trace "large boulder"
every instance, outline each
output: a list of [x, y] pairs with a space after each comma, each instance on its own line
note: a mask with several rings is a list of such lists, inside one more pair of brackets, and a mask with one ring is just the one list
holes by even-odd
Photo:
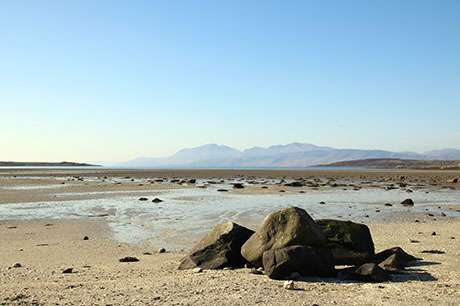
[[266, 275], [273, 279], [289, 279], [293, 273], [297, 273], [301, 276], [334, 276], [335, 274], [334, 263], [331, 251], [328, 249], [316, 247], [295, 245], [296, 246], [290, 246], [280, 249], [276, 249], [269, 250], [263, 253], [263, 266]]
[[369, 228], [365, 225], [349, 221], [345, 221], [328, 219], [323, 219], [321, 220], [316, 220], [316, 224], [320, 225], [327, 239], [327, 247], [331, 249], [334, 259], [336, 265], [359, 265], [369, 261], [373, 256], [375, 251], [373, 242]]
[[179, 269], [190, 269], [198, 267], [205, 269], [221, 269], [227, 267], [235, 268], [244, 266], [246, 262], [240, 253], [241, 247], [254, 233], [254, 231], [232, 222], [226, 222], [215, 226], [198, 244], [193, 247], [189, 255], [184, 258], [179, 265]]
[[321, 229], [308, 214], [305, 210], [295, 207], [289, 207], [272, 213], [265, 218], [261, 227], [249, 239], [241, 248], [241, 253], [246, 260], [256, 267], [262, 267], [262, 256], [265, 251], [280, 249], [285, 247], [294, 245], [313, 246], [324, 246], [326, 242], [325, 237]]

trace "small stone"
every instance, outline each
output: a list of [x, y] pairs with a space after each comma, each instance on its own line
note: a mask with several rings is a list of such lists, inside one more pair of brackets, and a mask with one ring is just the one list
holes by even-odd
[[434, 249], [436, 250], [424, 250], [420, 253], [438, 254], [445, 254], [445, 251], [438, 250]]
[[149, 198], [142, 197], [137, 200], [142, 201], [147, 201], [148, 199]]
[[160, 253], [166, 253], [166, 249], [165, 248], [160, 248], [158, 251], [158, 253], [162, 254]]
[[295, 286], [294, 281], [290, 280], [289, 281], [285, 281], [283, 285], [283, 288], [287, 290], [294, 290], [295, 288]]
[[120, 259], [119, 258], [119, 262], [137, 262], [140, 260], [135, 257], [127, 256], [128, 257], [124, 257]]
[[73, 273], [73, 268], [67, 268], [63, 270], [62, 273], [64, 274], [68, 274]]
[[414, 203], [412, 199], [407, 199], [403, 201], [400, 203], [404, 206], [414, 206]]
[[251, 274], [260, 275], [264, 274], [263, 271], [259, 271], [259, 270], [255, 268], [250, 268], [252, 269], [248, 272]]
[[87, 241], [85, 240], [89, 240], [89, 237], [88, 236], [84, 236], [83, 239], [83, 240]]
[[435, 236], [438, 234], [436, 232], [431, 232], [433, 233], [430, 235]]
[[11, 267], [15, 268], [19, 268], [22, 267], [22, 264], [17, 262], [18, 263], [16, 263]]
[[155, 198], [151, 201], [154, 203], [160, 203], [164, 201], [158, 198]]
[[200, 273], [204, 270], [201, 269], [203, 268], [197, 267], [191, 270], [193, 271], [191, 272], [196, 273]]

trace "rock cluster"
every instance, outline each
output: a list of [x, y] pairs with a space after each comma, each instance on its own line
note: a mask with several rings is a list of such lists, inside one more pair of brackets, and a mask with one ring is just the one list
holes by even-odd
[[[256, 232], [235, 223], [231, 222], [216, 225], [192, 250], [180, 263], [179, 269], [222, 269], [248, 267], [253, 267], [251, 271], [262, 271], [270, 278], [284, 280], [313, 276], [326, 277], [336, 277], [341, 280], [372, 282], [379, 282], [391, 280], [391, 274], [402, 270], [418, 259], [408, 254], [398, 247], [392, 248], [375, 254], [374, 245], [369, 228], [365, 225], [352, 222], [328, 219], [314, 221], [305, 210], [297, 207], [289, 207], [269, 214]], [[352, 266], [341, 270], [335, 269], [339, 265]]]

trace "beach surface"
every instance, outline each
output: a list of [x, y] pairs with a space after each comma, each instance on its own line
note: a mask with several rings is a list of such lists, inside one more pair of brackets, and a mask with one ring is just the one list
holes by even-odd
[[[194, 305], [198, 304], [259, 305], [458, 305], [460, 301], [460, 230], [458, 185], [449, 181], [460, 176], [459, 172], [425, 171], [293, 171], [177, 170], [16, 170], [0, 170], [0, 209], [4, 208], [0, 222], [0, 304], [121, 305]], [[177, 270], [179, 262], [194, 243], [215, 224], [223, 220], [232, 219], [255, 229], [266, 213], [278, 207], [271, 201], [279, 201], [282, 208], [292, 201], [302, 201], [305, 196], [305, 209], [321, 217], [339, 217], [369, 224], [377, 251], [396, 246], [423, 260], [389, 282], [375, 284], [347, 282], [324, 278], [310, 278], [295, 282], [296, 290], [284, 290], [282, 281], [272, 280], [263, 275], [251, 274], [249, 269], [194, 272]], [[420, 201], [421, 208], [399, 210], [398, 198], [412, 197]], [[298, 179], [317, 180], [318, 186], [290, 187], [284, 184]], [[169, 205], [181, 214], [195, 211], [197, 215], [186, 215], [184, 219], [171, 222], [179, 217], [167, 213]], [[178, 229], [175, 233], [162, 232], [163, 240], [158, 237], [156, 223], [165, 231], [169, 223]], [[141, 210], [143, 217], [139, 219], [139, 210], [130, 211], [129, 207], [139, 205], [141, 196], [148, 198]], [[249, 206], [243, 215], [228, 213], [242, 209], [246, 198]], [[127, 256], [137, 257], [138, 262], [124, 263], [118, 260]], [[382, 191], [390, 184], [405, 183], [397, 190]], [[245, 189], [231, 189], [231, 183], [243, 182]], [[342, 195], [346, 206], [339, 206], [333, 198]], [[386, 193], [393, 206], [384, 211]], [[152, 228], [130, 235], [122, 232], [134, 232], [151, 224]], [[155, 205], [150, 201], [157, 196], [165, 201]], [[441, 250], [443, 254], [421, 253], [425, 250]], [[367, 199], [376, 195], [383, 197], [374, 203]], [[267, 208], [256, 200], [261, 197], [265, 197]], [[312, 205], [321, 197], [327, 204]], [[222, 200], [219, 210], [209, 208]], [[166, 247], [166, 253], [157, 253], [160, 247]], [[216, 191], [221, 187], [228, 189], [225, 193]], [[99, 206], [95, 212], [86, 206]], [[168, 243], [170, 239], [179, 239], [174, 243]], [[71, 267], [72, 273], [62, 273]], [[161, 225], [162, 217], [168, 219]]]

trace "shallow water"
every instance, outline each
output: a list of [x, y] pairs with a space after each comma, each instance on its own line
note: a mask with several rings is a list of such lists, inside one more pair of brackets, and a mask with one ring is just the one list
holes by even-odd
[[[82, 200], [54, 202], [12, 204], [0, 205], [0, 219], [81, 218], [99, 217], [107, 220], [115, 239], [122, 242], [137, 243], [146, 240], [152, 241], [156, 245], [173, 249], [186, 248], [217, 223], [230, 220], [252, 226], [259, 223], [270, 212], [279, 208], [290, 206], [297, 206], [306, 209], [313, 218], [334, 218], [365, 222], [382, 219], [403, 212], [423, 212], [427, 210], [439, 215], [441, 211], [438, 207], [459, 203], [460, 191], [439, 191], [433, 192], [417, 191], [410, 194], [402, 190], [364, 189], [358, 191], [346, 190], [312, 191], [302, 194], [239, 194], [218, 192], [219, 184], [205, 189], [195, 188], [142, 192], [142, 196], [147, 196], [149, 201], [139, 201], [137, 197], [117, 197], [106, 199]], [[406, 208], [399, 204], [403, 199], [411, 197], [416, 205], [412, 208]], [[459, 217], [458, 211], [442, 209], [448, 216]], [[156, 196], [165, 201], [157, 204], [150, 202]], [[384, 203], [392, 203], [393, 207], [385, 207]], [[319, 204], [322, 200], [327, 204]]]

